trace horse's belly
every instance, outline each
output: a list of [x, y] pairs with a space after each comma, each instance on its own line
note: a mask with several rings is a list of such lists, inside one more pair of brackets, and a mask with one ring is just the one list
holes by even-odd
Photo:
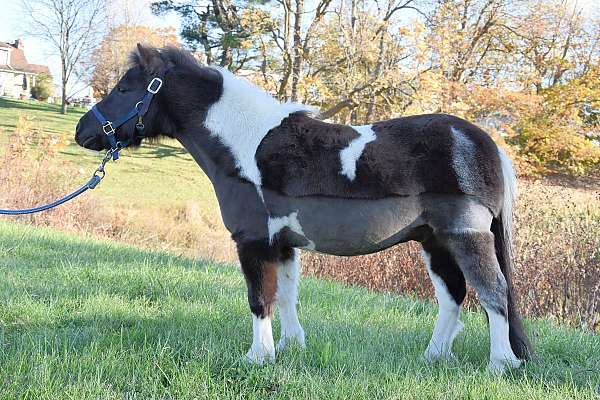
[[311, 197], [291, 198], [265, 193], [265, 200], [270, 211], [269, 228], [270, 235], [276, 235], [287, 244], [324, 253], [338, 255], [353, 255], [370, 253], [381, 250], [408, 239], [411, 232], [419, 223], [421, 208], [417, 197], [398, 197], [376, 200], [343, 199], [324, 197]]

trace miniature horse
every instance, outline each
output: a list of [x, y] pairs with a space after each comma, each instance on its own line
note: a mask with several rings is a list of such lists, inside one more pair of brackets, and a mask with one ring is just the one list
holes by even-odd
[[[460, 118], [444, 114], [417, 115], [360, 126], [335, 125], [311, 117], [311, 109], [299, 104], [282, 104], [248, 82], [221, 68], [200, 66], [189, 53], [173, 48], [156, 49], [139, 45], [132, 58], [133, 65], [115, 87], [96, 107], [108, 118], [116, 118], [144, 95], [150, 82], [162, 71], [164, 84], [145, 114], [145, 137], [164, 135], [175, 138], [187, 149], [214, 185], [223, 220], [236, 244], [247, 287], [253, 326], [253, 340], [247, 358], [258, 364], [275, 359], [275, 347], [271, 325], [275, 303], [280, 307], [281, 337], [277, 345], [278, 351], [293, 341], [304, 347], [305, 337], [296, 312], [299, 275], [299, 248], [335, 255], [358, 255], [376, 252], [408, 240], [419, 241], [439, 305], [439, 314], [425, 356], [429, 361], [452, 358], [452, 342], [463, 326], [458, 317], [466, 292], [466, 281], [475, 288], [489, 321], [491, 347], [489, 368], [496, 372], [521, 365], [531, 352], [514, 300], [511, 279], [512, 210], [516, 181], [511, 161], [480, 128]], [[90, 111], [79, 120], [75, 138], [79, 145], [96, 150], [112, 147]], [[139, 145], [142, 138], [136, 135], [133, 119], [116, 130], [117, 140]]]

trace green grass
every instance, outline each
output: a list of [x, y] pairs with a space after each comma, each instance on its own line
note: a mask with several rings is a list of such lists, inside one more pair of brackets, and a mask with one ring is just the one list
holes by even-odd
[[[145, 144], [138, 149], [124, 151], [122, 159], [115, 163], [110, 163], [107, 168], [107, 177], [103, 183], [94, 193], [103, 200], [125, 208], [147, 208], [151, 211], [160, 208], [167, 208], [184, 205], [188, 201], [198, 202], [201, 208], [216, 216], [218, 211], [213, 189], [208, 180], [191, 157], [177, 141], [166, 139], [157, 144]], [[92, 173], [102, 158], [99, 153], [83, 149], [74, 142], [75, 126], [85, 111], [81, 109], [70, 109], [67, 115], [60, 115], [58, 105], [27, 101], [0, 98], [0, 148], [5, 143], [7, 137], [14, 129], [20, 116], [25, 116], [36, 127], [42, 128], [45, 132], [66, 138], [71, 142], [58, 154], [57, 161], [68, 161], [85, 173], [81, 178], [82, 183]]]
[[65, 135], [72, 131], [80, 118], [84, 113], [83, 109], [79, 108], [69, 108], [67, 115], [60, 114], [60, 106], [58, 105], [32, 101], [25, 101], [0, 97], [0, 130], [11, 132], [16, 126], [19, 116], [25, 116], [33, 122], [42, 126], [47, 133]]
[[276, 363], [261, 368], [246, 364], [242, 359], [251, 342], [251, 325], [242, 276], [238, 268], [140, 250], [112, 242], [69, 235], [52, 230], [16, 224], [0, 223], [0, 399], [204, 399], [289, 399], [537, 399], [598, 398], [600, 389], [600, 337], [539, 321], [527, 322], [537, 349], [536, 361], [501, 378], [486, 373], [489, 340], [485, 321], [481, 314], [464, 313], [465, 331], [457, 338], [455, 349], [459, 362], [429, 366], [420, 357], [430, 337], [436, 310], [431, 304], [313, 279], [302, 280], [300, 316], [307, 334], [307, 349], [279, 353]]

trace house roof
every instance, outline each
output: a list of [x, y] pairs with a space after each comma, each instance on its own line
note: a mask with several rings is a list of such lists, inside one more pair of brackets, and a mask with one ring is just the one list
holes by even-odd
[[20, 72], [35, 73], [33, 74], [44, 73], [49, 74], [50, 72], [47, 65], [32, 64], [27, 61], [22, 45], [22, 41], [19, 40], [14, 43], [0, 42], [0, 48], [8, 48], [10, 53], [9, 65], [0, 65], [0, 69], [5, 69], [14, 70]]

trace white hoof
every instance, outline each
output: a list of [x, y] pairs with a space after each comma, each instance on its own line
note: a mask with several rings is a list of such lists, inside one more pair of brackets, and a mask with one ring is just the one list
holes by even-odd
[[250, 363], [261, 366], [267, 363], [271, 363], [275, 361], [275, 353], [274, 349], [270, 350], [267, 349], [263, 346], [252, 346], [246, 355], [246, 358]]
[[501, 375], [509, 369], [514, 369], [518, 368], [522, 365], [522, 361], [515, 357], [514, 355], [510, 354], [503, 358], [501, 357], [495, 357], [491, 359], [488, 365], [488, 371], [494, 374]]
[[277, 344], [277, 350], [280, 351], [284, 350], [285, 348], [295, 344], [299, 346], [303, 349], [305, 348], [305, 336], [304, 332], [301, 327], [299, 330], [295, 332], [290, 334], [286, 333], [283, 333], [280, 339]]
[[441, 343], [439, 345], [436, 340], [432, 338], [424, 354], [425, 360], [431, 363], [438, 361], [454, 361], [456, 358], [451, 349], [456, 336], [463, 330], [464, 324], [459, 320], [457, 320], [453, 329], [449, 336], [441, 339]]
[[423, 356], [426, 362], [431, 363], [442, 361], [455, 361], [456, 357], [451, 351], [447, 352], [441, 352], [436, 349], [431, 349], [428, 347]]

